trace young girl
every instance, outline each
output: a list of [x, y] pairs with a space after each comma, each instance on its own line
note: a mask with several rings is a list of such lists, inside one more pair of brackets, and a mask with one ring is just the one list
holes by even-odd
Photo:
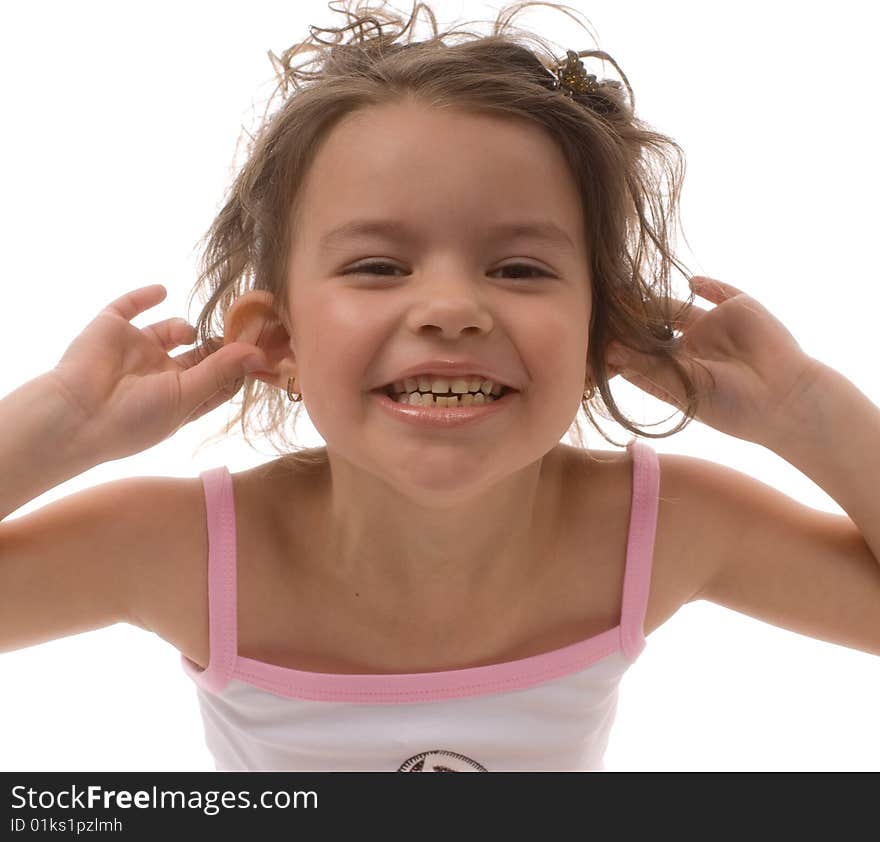
[[[121, 295], [97, 315], [54, 367], [0, 401], [1, 516], [96, 464], [142, 452], [236, 395], [244, 378], [243, 424], [263, 407], [267, 434], [282, 434], [292, 410], [306, 409], [327, 446], [299, 452], [291, 443], [274, 462], [232, 476], [222, 465], [190, 480], [142, 477], [101, 485], [0, 525], [0, 648], [8, 651], [121, 620], [154, 632], [178, 648], [201, 703], [207, 741], [219, 769], [461, 771], [601, 768], [621, 679], [652, 633], [688, 601], [707, 599], [792, 630], [874, 654], [880, 653], [880, 538], [875, 497], [880, 412], [849, 381], [803, 351], [788, 331], [756, 299], [725, 282], [690, 278], [706, 307], [672, 298], [668, 233], [679, 185], [674, 169], [666, 206], [651, 156], [677, 148], [634, 118], [629, 84], [594, 78], [575, 56], [550, 57], [501, 32], [467, 42], [406, 42], [407, 29], [373, 28], [373, 11], [339, 33], [351, 38], [332, 47], [316, 36], [317, 76], [290, 68], [293, 49], [277, 60], [282, 81], [300, 83], [260, 134], [211, 233], [200, 284], [211, 293], [195, 328], [165, 320], [139, 330], [129, 322], [163, 300], [158, 284]], [[813, 478], [850, 516], [817, 513], [746, 476], [703, 460], [657, 454], [615, 404], [608, 381], [616, 374], [686, 413], [720, 431], [767, 447]], [[622, 451], [593, 451], [559, 444], [578, 412], [600, 403], [633, 435]], [[174, 358], [170, 353], [199, 336], [199, 346]]]

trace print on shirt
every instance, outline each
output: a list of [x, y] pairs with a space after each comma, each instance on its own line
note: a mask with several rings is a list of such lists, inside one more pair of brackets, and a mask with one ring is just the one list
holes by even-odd
[[444, 750], [435, 750], [420, 753], [409, 758], [401, 765], [397, 771], [404, 772], [469, 772], [478, 771], [487, 772], [486, 768], [472, 759], [461, 754]]

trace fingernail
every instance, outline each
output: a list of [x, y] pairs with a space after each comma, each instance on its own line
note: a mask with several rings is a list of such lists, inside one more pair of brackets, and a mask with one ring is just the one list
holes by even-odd
[[243, 367], [245, 371], [250, 372], [264, 368], [263, 367], [263, 361], [258, 357], [252, 356], [246, 358], [243, 362]]

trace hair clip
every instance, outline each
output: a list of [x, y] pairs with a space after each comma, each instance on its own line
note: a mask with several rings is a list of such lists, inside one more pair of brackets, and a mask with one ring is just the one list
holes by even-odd
[[595, 75], [587, 73], [585, 68], [577, 53], [571, 50], [566, 50], [567, 57], [565, 63], [559, 66], [556, 78], [555, 88], [562, 90], [568, 96], [575, 94], [591, 94], [599, 92], [599, 84]]

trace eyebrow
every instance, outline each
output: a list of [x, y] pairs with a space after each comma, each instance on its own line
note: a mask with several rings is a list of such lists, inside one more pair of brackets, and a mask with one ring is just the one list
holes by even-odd
[[[396, 237], [410, 243], [418, 241], [418, 235], [408, 224], [402, 221], [386, 219], [355, 219], [341, 225], [324, 234], [319, 240], [319, 249], [323, 250], [331, 247], [347, 239], [374, 236]], [[542, 220], [525, 220], [497, 224], [490, 227], [488, 236], [492, 241], [522, 237], [526, 237], [574, 252], [576, 251], [575, 244], [567, 232], [553, 222]]]

